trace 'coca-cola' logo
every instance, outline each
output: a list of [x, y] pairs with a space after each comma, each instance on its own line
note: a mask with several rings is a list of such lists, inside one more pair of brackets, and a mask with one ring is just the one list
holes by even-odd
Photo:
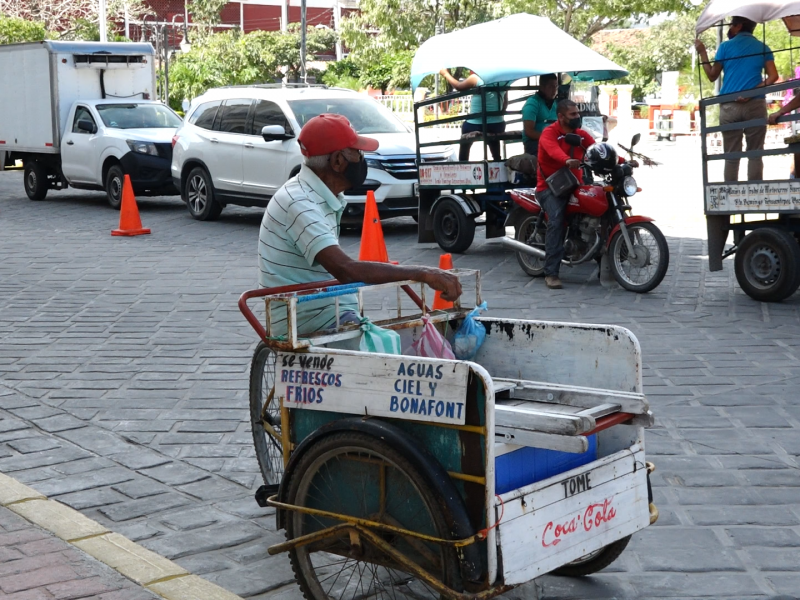
[[612, 506], [613, 496], [600, 503], [591, 504], [583, 511], [564, 523], [555, 523], [551, 521], [545, 526], [542, 535], [542, 547], [550, 547], [558, 545], [565, 537], [582, 529], [587, 532], [608, 522], [616, 517], [616, 509]]

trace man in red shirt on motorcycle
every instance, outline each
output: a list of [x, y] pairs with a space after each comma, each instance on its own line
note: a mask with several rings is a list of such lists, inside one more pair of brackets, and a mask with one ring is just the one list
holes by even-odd
[[[562, 289], [563, 285], [559, 277], [559, 272], [564, 253], [564, 244], [566, 221], [566, 208], [572, 192], [557, 196], [552, 192], [546, 180], [561, 168], [568, 167], [579, 183], [583, 184], [583, 175], [581, 171], [581, 163], [587, 149], [596, 142], [589, 132], [581, 129], [581, 115], [575, 102], [566, 99], [558, 102], [557, 113], [558, 120], [543, 131], [539, 140], [539, 156], [538, 183], [536, 189], [537, 200], [544, 210], [548, 218], [545, 242], [545, 251], [546, 255], [544, 268], [545, 284], [550, 289]], [[573, 146], [567, 142], [567, 134], [575, 134], [581, 137], [580, 145]], [[625, 162], [620, 156], [620, 162]]]

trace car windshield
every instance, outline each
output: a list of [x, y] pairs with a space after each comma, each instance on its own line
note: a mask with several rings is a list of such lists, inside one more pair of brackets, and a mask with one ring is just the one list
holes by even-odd
[[178, 128], [182, 122], [179, 116], [166, 106], [159, 104], [106, 104], [96, 106], [98, 112], [106, 127], [121, 129], [154, 128]]
[[348, 119], [358, 134], [397, 133], [409, 133], [404, 125], [384, 106], [369, 98], [364, 97], [356, 98], [335, 98], [292, 100], [287, 101], [301, 128], [310, 119], [323, 113], [331, 113], [343, 115]]

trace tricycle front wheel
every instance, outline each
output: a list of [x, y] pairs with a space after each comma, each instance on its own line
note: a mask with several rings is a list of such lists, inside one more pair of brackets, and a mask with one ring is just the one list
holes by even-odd
[[[417, 470], [401, 455], [388, 445], [374, 437], [354, 432], [343, 432], [325, 436], [307, 450], [289, 474], [287, 500], [292, 505], [320, 509], [345, 516], [359, 517], [443, 539], [448, 538], [448, 528], [433, 491]], [[403, 571], [396, 558], [380, 551], [361, 536], [341, 532], [290, 550], [290, 560], [299, 585], [307, 600], [341, 600], [370, 596], [407, 600], [438, 599], [441, 595], [425, 581]], [[438, 545], [399, 533], [372, 530], [398, 553], [414, 562], [433, 578], [455, 590], [461, 590], [457, 555], [452, 547]], [[346, 519], [336, 520], [296, 511], [286, 518], [286, 538], [290, 540], [336, 525]]]
[[597, 572], [607, 567], [611, 564], [620, 556], [627, 546], [632, 536], [627, 536], [600, 549], [563, 566], [551, 572], [556, 575], [576, 577], [589, 575]]
[[275, 394], [276, 353], [262, 341], [256, 348], [251, 365], [250, 378], [250, 409], [251, 425], [256, 455], [265, 485], [276, 485], [280, 483], [284, 470], [281, 430], [281, 419], [279, 401]]

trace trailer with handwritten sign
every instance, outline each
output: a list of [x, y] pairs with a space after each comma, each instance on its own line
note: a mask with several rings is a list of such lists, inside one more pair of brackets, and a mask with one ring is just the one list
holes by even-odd
[[[265, 482], [255, 496], [260, 505], [276, 507], [277, 528], [286, 530], [286, 541], [269, 547], [269, 554], [288, 552], [299, 586], [308, 600], [342, 600], [361, 594], [416, 600], [427, 595], [455, 600], [486, 600], [547, 572], [577, 577], [604, 569], [620, 555], [633, 535], [657, 519], [648, 477], [654, 467], [644, 459], [644, 428], [652, 424], [652, 415], [642, 390], [641, 351], [634, 334], [621, 327], [477, 317], [487, 336], [471, 361], [409, 353], [426, 323], [449, 338], [470, 312], [456, 302], [453, 308], [431, 312], [425, 306], [430, 290], [415, 282], [371, 286], [323, 282], [244, 293], [239, 306], [262, 340], [255, 352], [251, 374], [251, 416], [256, 453]], [[360, 313], [399, 336], [403, 355], [361, 352], [361, 325], [346, 325], [312, 333], [297, 332], [297, 309], [304, 303], [327, 299], [336, 306], [343, 295], [354, 295]], [[474, 304], [480, 304], [480, 273], [456, 269], [464, 291], [475, 291]], [[273, 336], [272, 324], [286, 317], [288, 335]], [[263, 317], [257, 317], [246, 302], [263, 297]], [[379, 313], [366, 315], [366, 307], [383, 307]]]
[[[790, 128], [800, 120], [798, 113], [784, 116], [785, 108], [768, 120], [765, 98], [780, 96], [796, 87], [796, 80], [773, 84], [702, 99], [699, 106], [705, 213], [708, 233], [708, 262], [710, 271], [722, 271], [724, 259], [733, 256], [735, 274], [741, 289], [755, 300], [766, 302], [781, 301], [794, 294], [800, 285], [800, 180], [794, 178], [799, 171], [800, 139]], [[781, 18], [792, 35], [797, 35], [799, 18], [792, 3], [754, 0], [745, 4], [748, 18], [758, 23]], [[697, 36], [710, 27], [722, 27], [724, 17], [741, 16], [744, 6], [712, 0], [699, 17], [696, 28]], [[718, 125], [709, 125], [709, 110], [724, 110], [744, 101], [750, 104], [749, 114], [756, 115], [758, 102], [762, 107], [763, 115], [744, 121], [722, 122]], [[794, 163], [793, 176], [789, 173], [790, 165], [786, 164], [786, 179], [769, 180], [764, 178], [763, 157], [789, 155]], [[758, 145], [759, 135], [766, 134], [768, 125], [777, 125], [779, 137], [785, 138], [783, 147], [765, 149], [763, 141]], [[711, 152], [707, 136], [720, 134], [725, 140], [725, 152]], [[741, 159], [747, 159], [748, 182], [738, 182]], [[724, 176], [721, 167], [713, 176], [709, 169], [725, 160]], [[742, 137], [747, 137], [747, 148], [742, 152]], [[793, 50], [771, 48], [774, 53]], [[732, 232], [732, 245], [726, 245]]]

